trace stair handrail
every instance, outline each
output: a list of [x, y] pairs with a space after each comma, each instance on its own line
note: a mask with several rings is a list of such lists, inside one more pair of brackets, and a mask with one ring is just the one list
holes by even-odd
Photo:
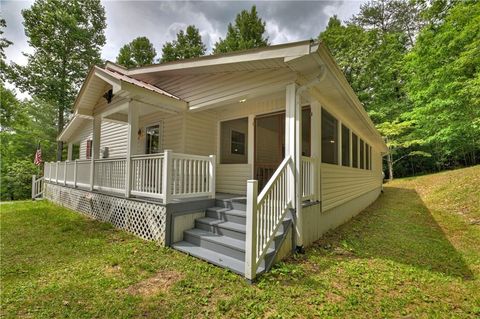
[[294, 182], [293, 177], [292, 157], [287, 157], [282, 162], [263, 189], [259, 196], [258, 193], [258, 180], [248, 180], [247, 185], [246, 233], [245, 277], [251, 281], [255, 278], [258, 268], [262, 260], [265, 256], [277, 233], [288, 211], [292, 206], [292, 195], [291, 188]]

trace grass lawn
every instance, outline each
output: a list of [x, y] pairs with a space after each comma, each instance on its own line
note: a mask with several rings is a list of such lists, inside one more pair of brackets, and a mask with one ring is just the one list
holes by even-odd
[[255, 285], [249, 285], [239, 276], [167, 248], [162, 248], [110, 227], [44, 201], [38, 202], [3, 203], [1, 208], [1, 317], [6, 318], [52, 317], [83, 318], [171, 317], [282, 318], [298, 317], [403, 318], [429, 317], [436, 318], [480, 318], [480, 166], [470, 168], [415, 178], [397, 180], [387, 185], [383, 195], [372, 205], [351, 221], [326, 235], [303, 255], [295, 256], [285, 263], [278, 265]]

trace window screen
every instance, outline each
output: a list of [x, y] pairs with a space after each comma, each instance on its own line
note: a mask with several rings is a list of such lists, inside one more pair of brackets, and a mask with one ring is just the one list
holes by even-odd
[[350, 131], [346, 126], [342, 125], [342, 165], [345, 166], [350, 166]]
[[330, 114], [326, 111], [322, 109], [322, 125], [321, 129], [322, 133], [322, 162], [327, 163], [334, 164], [338, 164], [338, 121]]
[[358, 168], [359, 165], [358, 160], [358, 138], [356, 134], [352, 133], [352, 167]]
[[361, 138], [360, 141], [360, 168], [363, 169], [365, 168], [365, 144], [363, 140]]
[[365, 163], [366, 161], [365, 169], [370, 169], [370, 145], [366, 144], [365, 145], [366, 150], [365, 155], [366, 159]]
[[91, 159], [92, 153], [92, 140], [87, 140], [86, 147], [86, 159]]
[[231, 153], [234, 154], [245, 155], [245, 133], [240, 132], [233, 130], [231, 132]]

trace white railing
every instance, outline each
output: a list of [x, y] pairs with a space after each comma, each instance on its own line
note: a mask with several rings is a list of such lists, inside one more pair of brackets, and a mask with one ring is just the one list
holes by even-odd
[[66, 163], [65, 180], [65, 184], [68, 185], [73, 186], [75, 181], [75, 162], [73, 161], [68, 161], [64, 163]]
[[294, 183], [293, 165], [290, 157], [284, 159], [258, 197], [258, 181], [254, 180], [249, 180], [247, 186], [246, 238], [245, 274], [246, 278], [251, 280], [255, 278], [259, 266], [266, 253], [273, 241], [289, 209], [292, 208], [292, 202], [294, 195], [292, 191]]
[[95, 168], [94, 177], [94, 189], [98, 190], [102, 190], [116, 192], [124, 192], [125, 188], [126, 164], [126, 158], [113, 158], [111, 159], [107, 159], [95, 160], [94, 170]]
[[215, 178], [214, 173], [215, 169], [215, 157], [213, 156], [208, 157], [174, 153], [171, 160], [172, 172], [171, 180], [172, 180], [171, 198], [181, 198], [214, 195], [215, 183]]
[[66, 166], [66, 162], [57, 162], [57, 166], [56, 170], [57, 174], [56, 179], [57, 183], [64, 183], [65, 171]]
[[32, 178], [32, 199], [34, 199], [40, 197], [42, 194], [43, 196], [44, 184], [44, 177], [39, 177], [37, 180], [36, 175], [33, 175]]
[[[90, 189], [92, 184], [91, 164], [94, 164], [93, 179], [93, 190], [122, 193], [144, 197], [162, 199], [164, 203], [169, 203], [174, 200], [183, 198], [207, 196], [213, 197], [215, 193], [215, 156], [202, 156], [174, 153], [168, 150], [163, 153], [131, 156], [130, 161], [130, 177], [127, 181], [127, 160], [123, 158], [118, 158], [91, 160], [81, 160], [45, 163], [45, 179], [50, 182], [65, 185]], [[129, 192], [125, 192], [126, 185], [130, 185]]]
[[90, 182], [91, 160], [75, 160], [74, 181], [74, 187], [89, 188], [90, 188]]
[[162, 183], [164, 153], [160, 154], [148, 155], [139, 155], [131, 157], [131, 170], [132, 174], [131, 187], [131, 195], [161, 198], [163, 198]]
[[319, 169], [318, 161], [316, 158], [303, 156], [301, 164], [302, 188], [302, 201], [311, 200], [311, 201], [316, 200], [317, 194], [317, 185], [318, 181], [317, 176]]

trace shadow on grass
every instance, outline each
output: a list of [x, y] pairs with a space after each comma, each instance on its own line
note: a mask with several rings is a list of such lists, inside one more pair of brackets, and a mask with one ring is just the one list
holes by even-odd
[[390, 260], [419, 268], [465, 279], [474, 279], [473, 274], [460, 254], [450, 242], [443, 230], [436, 221], [429, 210], [415, 190], [402, 188], [386, 187], [384, 194], [380, 196], [378, 200], [353, 219], [335, 230], [328, 233], [314, 245], [318, 247], [332, 249], [339, 247], [344, 250], [351, 251], [355, 257], [364, 258], [377, 258]]

